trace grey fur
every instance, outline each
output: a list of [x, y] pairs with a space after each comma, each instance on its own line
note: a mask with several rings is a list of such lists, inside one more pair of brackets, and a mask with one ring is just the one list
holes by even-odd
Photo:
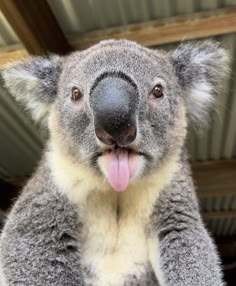
[[[222, 274], [220, 268], [220, 261], [217, 255], [216, 249], [204, 226], [200, 216], [196, 197], [194, 191], [194, 186], [191, 179], [191, 173], [187, 161], [179, 170], [175, 180], [172, 183], [160, 196], [152, 216], [152, 228], [158, 235], [160, 239], [160, 249], [162, 260], [162, 270], [164, 274], [166, 285], [223, 285], [222, 278]], [[175, 283], [173, 281], [179, 281]]]
[[[106, 41], [82, 52], [76, 52], [64, 58], [55, 57], [51, 60], [38, 58], [14, 66], [3, 72], [6, 85], [15, 96], [30, 108], [35, 107], [29, 101], [37, 102], [38, 107], [51, 106], [35, 117], [47, 123], [47, 115], [54, 111], [54, 125], [49, 125], [51, 139], [57, 136], [66, 153], [67, 158], [72, 162], [84, 165], [99, 177], [103, 177], [102, 171], [97, 164], [97, 160], [103, 150], [96, 140], [93, 123], [93, 112], [90, 102], [90, 92], [97, 79], [105, 73], [109, 72], [115, 74], [124, 73], [136, 84], [140, 98], [137, 109], [138, 133], [134, 146], [143, 154], [145, 165], [137, 181], [142, 179], [161, 169], [164, 163], [177, 152], [181, 154], [178, 160], [178, 169], [173, 178], [161, 192], [159, 198], [155, 203], [147, 228], [147, 235], [159, 239], [161, 279], [155, 276], [152, 264], [144, 265], [138, 277], [129, 272], [122, 286], [158, 285], [158, 279], [161, 286], [180, 286], [185, 285], [220, 286], [224, 285], [219, 259], [214, 244], [205, 229], [200, 216], [194, 188], [185, 153], [185, 143], [187, 119], [186, 114], [195, 119], [205, 116], [207, 109], [213, 106], [220, 82], [224, 79], [228, 62], [227, 53], [215, 43], [210, 42], [183, 44], [176, 51], [169, 53], [147, 49], [129, 41]], [[3, 231], [0, 247], [1, 270], [8, 285], [86, 285], [96, 285], [96, 275], [90, 265], [82, 266], [81, 245], [81, 230], [83, 226], [80, 206], [72, 203], [61, 191], [52, 175], [47, 155], [52, 151], [53, 145], [49, 144], [39, 168], [24, 189], [23, 193], [13, 208]], [[153, 86], [161, 81], [164, 88], [164, 97], [157, 101], [150, 101], [150, 96]], [[78, 86], [84, 95], [79, 103], [71, 102], [70, 91], [73, 85]], [[195, 95], [198, 91], [198, 85], [201, 85], [201, 103]], [[33, 86], [31, 75], [37, 83]], [[32, 110], [33, 115], [38, 111]], [[197, 108], [193, 106], [196, 102]]]
[[1, 251], [2, 263], [6, 269], [5, 275], [9, 285], [20, 285], [24, 286], [31, 285], [84, 285], [82, 282], [82, 275], [80, 267], [80, 256], [78, 242], [80, 225], [77, 219], [77, 214], [75, 208], [68, 203], [67, 199], [58, 192], [50, 179], [50, 170], [41, 165], [34, 177], [26, 186], [22, 195], [15, 205], [7, 223], [5, 231], [3, 234], [6, 238], [1, 241]]

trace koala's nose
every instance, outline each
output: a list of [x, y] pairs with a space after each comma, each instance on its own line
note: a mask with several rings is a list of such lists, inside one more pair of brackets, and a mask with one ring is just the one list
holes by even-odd
[[136, 124], [136, 114], [138, 102], [138, 93], [135, 85], [127, 80], [122, 78], [109, 76], [99, 81], [91, 94], [91, 103], [94, 114], [94, 121], [96, 137], [106, 145], [112, 145], [116, 144], [120, 146], [126, 146], [130, 144], [135, 140], [137, 131]]
[[107, 145], [112, 145], [116, 144], [120, 146], [126, 146], [130, 144], [135, 140], [136, 136], [136, 128], [134, 127], [127, 127], [127, 128], [120, 133], [120, 135], [118, 132], [117, 136], [113, 134], [110, 134], [105, 131], [105, 129], [97, 128], [95, 128], [95, 131], [96, 135], [100, 141]]

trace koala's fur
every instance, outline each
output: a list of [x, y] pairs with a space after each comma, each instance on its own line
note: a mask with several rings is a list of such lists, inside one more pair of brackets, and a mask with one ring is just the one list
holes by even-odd
[[[2, 234], [0, 247], [1, 271], [2, 285], [43, 286], [41, 285], [70, 286], [88, 285], [109, 286], [162, 285], [169, 286], [192, 285], [217, 286], [224, 285], [219, 259], [214, 245], [205, 228], [199, 213], [198, 205], [185, 150], [186, 129], [188, 122], [205, 123], [209, 111], [213, 107], [218, 91], [228, 69], [228, 55], [217, 43], [210, 42], [188, 43], [180, 45], [175, 51], [167, 53], [163, 51], [147, 49], [133, 42], [109, 40], [101, 43], [81, 52], [75, 52], [65, 57], [53, 56], [49, 58], [33, 57], [27, 61], [12, 65], [2, 73], [9, 91], [32, 112], [32, 116], [49, 128], [49, 140], [41, 162], [33, 177], [25, 187], [22, 194], [12, 209]], [[108, 182], [102, 154], [108, 148], [99, 142], [94, 131], [94, 115], [90, 103], [90, 93], [98, 78], [108, 73], [112, 76], [126, 75], [137, 87], [139, 98], [137, 121], [137, 137], [132, 146], [141, 154], [138, 168], [127, 189], [121, 193], [115, 192]], [[150, 99], [152, 88], [160, 82], [164, 89], [164, 97], [157, 100]], [[71, 102], [70, 91], [75, 84], [82, 91], [83, 97], [77, 102]]]

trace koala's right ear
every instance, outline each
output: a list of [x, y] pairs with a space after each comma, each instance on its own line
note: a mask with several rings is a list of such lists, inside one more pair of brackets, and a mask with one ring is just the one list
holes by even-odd
[[60, 75], [62, 67], [63, 58], [57, 55], [53, 55], [47, 58], [36, 56], [24, 61], [11, 64], [6, 67], [1, 73], [6, 87], [15, 98], [18, 101], [28, 110], [31, 112], [33, 119], [42, 123], [45, 123], [51, 106], [55, 99], [57, 94], [57, 87], [58, 79]]

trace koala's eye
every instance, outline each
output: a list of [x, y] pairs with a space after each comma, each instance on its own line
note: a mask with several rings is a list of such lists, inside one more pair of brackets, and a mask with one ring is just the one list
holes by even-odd
[[163, 89], [162, 85], [158, 84], [153, 88], [153, 89], [151, 93], [155, 98], [160, 98], [164, 96]]
[[81, 99], [82, 95], [81, 91], [78, 89], [80, 88], [74, 87], [71, 89], [71, 100], [76, 101], [80, 99]]

